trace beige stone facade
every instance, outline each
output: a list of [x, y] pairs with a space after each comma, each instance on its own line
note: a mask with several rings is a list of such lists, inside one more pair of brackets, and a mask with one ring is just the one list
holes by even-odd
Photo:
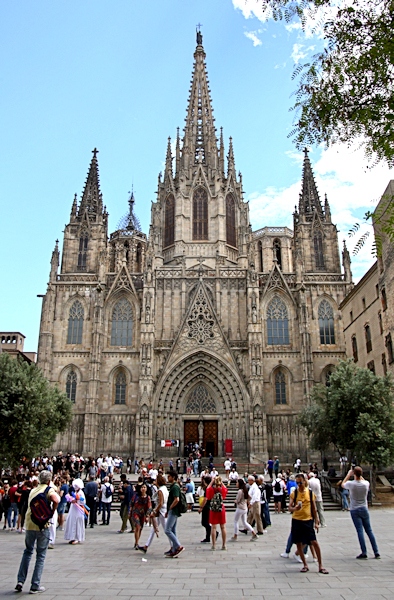
[[57, 449], [80, 451], [87, 454], [109, 451], [146, 456], [162, 455], [161, 440], [178, 439], [181, 447], [189, 441], [201, 442], [208, 452], [223, 455], [225, 440], [233, 440], [233, 455], [259, 461], [277, 453], [284, 461], [307, 456], [306, 442], [295, 420], [315, 382], [325, 382], [327, 374], [346, 351], [339, 306], [352, 287], [349, 255], [344, 248], [342, 273], [335, 225], [331, 220], [329, 203], [320, 201], [307, 151], [304, 161], [300, 199], [293, 217], [293, 229], [267, 226], [254, 232], [250, 223], [248, 203], [243, 200], [242, 176], [236, 172], [231, 137], [226, 157], [222, 131], [217, 138], [205, 64], [205, 54], [200, 37], [197, 44], [183, 139], [177, 134], [174, 158], [168, 141], [164, 175], [159, 175], [156, 201], [152, 206], [149, 236], [142, 233], [134, 213], [134, 198], [130, 197], [130, 210], [118, 230], [108, 237], [106, 212], [99, 189], [97, 151], [94, 152], [81, 202], [74, 201], [68, 225], [65, 229], [60, 273], [58, 246], [52, 254], [50, 281], [43, 303], [38, 362], [48, 379], [64, 388], [74, 406], [74, 419], [70, 430], [57, 441]]

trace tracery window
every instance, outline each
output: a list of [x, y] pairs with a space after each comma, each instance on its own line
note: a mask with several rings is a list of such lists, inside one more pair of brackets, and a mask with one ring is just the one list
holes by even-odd
[[317, 270], [323, 270], [325, 267], [324, 261], [323, 242], [323, 237], [321, 231], [317, 231], [314, 235], [313, 241], [314, 245], [315, 265]]
[[165, 213], [164, 236], [164, 247], [168, 247], [174, 244], [175, 234], [175, 198], [171, 193], [167, 198], [165, 204]]
[[235, 202], [234, 198], [232, 194], [228, 194], [226, 197], [226, 234], [227, 244], [232, 245], [230, 246], [236, 247], [237, 244], [236, 239], [236, 230], [235, 207]]
[[132, 346], [133, 314], [131, 304], [126, 298], [121, 298], [115, 305], [112, 314], [111, 339], [111, 346]]
[[282, 269], [282, 259], [281, 244], [280, 240], [276, 238], [273, 242], [273, 248], [274, 258], [277, 262], [279, 267]]
[[82, 344], [82, 337], [84, 317], [84, 310], [82, 305], [80, 301], [76, 300], [71, 307], [69, 312], [68, 327], [67, 340], [67, 344]]
[[216, 405], [205, 386], [200, 384], [195, 387], [190, 395], [185, 408], [185, 413], [190, 414], [200, 414], [209, 413], [213, 414], [217, 412]]
[[66, 395], [71, 402], [75, 403], [76, 399], [77, 377], [75, 372], [74, 371], [70, 371], [67, 376], [66, 383]]
[[325, 298], [320, 304], [318, 310], [318, 314], [320, 337], [320, 343], [326, 345], [330, 345], [335, 344], [334, 317], [333, 309], [329, 302]]
[[126, 377], [125, 373], [123, 371], [119, 371], [116, 375], [115, 380], [115, 404], [126, 404], [126, 390], [127, 386]]
[[208, 240], [208, 197], [207, 192], [204, 188], [200, 187], [195, 190], [193, 197], [193, 240]]
[[270, 302], [267, 309], [267, 323], [268, 345], [289, 345], [289, 339], [288, 314], [285, 303], [277, 296], [275, 296]]
[[278, 370], [275, 375], [275, 401], [277, 405], [285, 404], [287, 403], [286, 392], [286, 378], [284, 372], [280, 370]]
[[86, 232], [82, 232], [79, 241], [79, 247], [78, 256], [77, 271], [86, 271], [87, 265], [88, 238], [88, 233]]

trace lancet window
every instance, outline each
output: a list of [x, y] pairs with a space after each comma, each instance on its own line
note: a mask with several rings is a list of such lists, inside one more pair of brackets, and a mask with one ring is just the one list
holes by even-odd
[[127, 384], [126, 377], [125, 373], [121, 370], [116, 374], [115, 381], [115, 404], [126, 404], [126, 394]]
[[207, 192], [203, 187], [199, 187], [194, 191], [193, 198], [193, 240], [208, 240], [208, 197]]
[[87, 267], [87, 258], [88, 244], [88, 240], [89, 240], [87, 231], [83, 232], [82, 231], [79, 241], [78, 261], [77, 268], [78, 271], [86, 271]]
[[282, 370], [278, 370], [275, 374], [275, 403], [278, 405], [287, 404], [286, 387], [286, 378], [284, 373]]
[[121, 298], [115, 305], [112, 314], [111, 337], [111, 346], [132, 346], [133, 315], [132, 308], [130, 302], [125, 298]]
[[236, 239], [236, 227], [235, 206], [235, 202], [234, 198], [232, 194], [228, 194], [226, 198], [226, 234], [227, 244], [232, 245], [230, 246], [236, 247], [237, 244]]
[[278, 296], [274, 296], [268, 305], [267, 312], [267, 323], [268, 345], [289, 345], [289, 330], [288, 313], [286, 305]]
[[84, 310], [82, 305], [80, 301], [76, 300], [71, 307], [69, 313], [68, 325], [67, 340], [67, 344], [81, 344], [82, 342], [83, 325], [84, 319]]
[[315, 265], [317, 270], [321, 270], [325, 268], [324, 260], [323, 243], [323, 237], [321, 231], [316, 231], [313, 238], [314, 245]]
[[77, 380], [77, 376], [75, 372], [74, 371], [70, 371], [67, 376], [66, 383], [66, 395], [71, 402], [75, 404], [76, 398]]
[[334, 316], [333, 308], [328, 301], [324, 299], [320, 304], [318, 310], [318, 314], [320, 337], [320, 343], [324, 345], [330, 345], [335, 344]]
[[170, 246], [174, 244], [175, 234], [175, 201], [174, 197], [171, 193], [167, 198], [165, 204], [165, 214], [164, 237], [164, 247]]

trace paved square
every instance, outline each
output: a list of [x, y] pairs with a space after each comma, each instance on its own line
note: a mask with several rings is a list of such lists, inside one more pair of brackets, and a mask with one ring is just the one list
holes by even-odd
[[[291, 520], [290, 515], [272, 515], [272, 525], [267, 535], [260, 537], [257, 543], [250, 543], [250, 538], [242, 535], [236, 543], [228, 541], [228, 551], [211, 551], [210, 544], [200, 544], [204, 533], [198, 513], [184, 514], [178, 521], [179, 539], [187, 550], [177, 559], [167, 559], [162, 555], [169, 547], [166, 536], [161, 531], [159, 539], [155, 539], [146, 555], [133, 549], [134, 535], [127, 533], [122, 535], [116, 534], [120, 524], [119, 514], [112, 513], [110, 526], [87, 529], [85, 545], [71, 546], [63, 540], [63, 532], [58, 532], [55, 550], [48, 550], [42, 581], [47, 591], [41, 596], [47, 600], [69, 600], [78, 596], [84, 599], [107, 599], [118, 597], [124, 600], [149, 597], [162, 600], [189, 598], [209, 599], [255, 597], [272, 600], [284, 597], [296, 600], [304, 598], [390, 600], [394, 597], [394, 509], [376, 509], [371, 511], [371, 522], [383, 559], [362, 561], [354, 560], [360, 552], [356, 533], [349, 514], [341, 512], [326, 512], [328, 527], [319, 532], [318, 539], [322, 549], [324, 565], [331, 573], [326, 576], [317, 574], [317, 564], [309, 561], [310, 573], [300, 574], [300, 564], [291, 559], [283, 559], [278, 555], [284, 551]], [[25, 597], [31, 584], [28, 578], [21, 595], [14, 594], [17, 572], [24, 545], [24, 535], [0, 530], [0, 559], [1, 569], [0, 598]], [[234, 513], [228, 513], [228, 537], [231, 538]], [[141, 542], [145, 543], [149, 531], [147, 527], [142, 534]], [[33, 566], [32, 562], [29, 573], [31, 578]]]

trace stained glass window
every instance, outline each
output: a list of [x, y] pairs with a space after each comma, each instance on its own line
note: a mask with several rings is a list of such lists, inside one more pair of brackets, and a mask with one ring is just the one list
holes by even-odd
[[320, 304], [318, 310], [319, 327], [320, 335], [320, 343], [326, 345], [335, 344], [334, 317], [333, 309], [329, 302], [324, 299]]
[[324, 263], [323, 242], [323, 237], [321, 231], [317, 231], [315, 234], [313, 239], [314, 243], [315, 265], [317, 270], [321, 270], [325, 267]]
[[193, 197], [193, 240], [208, 240], [208, 197], [207, 192], [204, 188], [200, 187], [195, 190]]
[[115, 404], [126, 404], [126, 376], [123, 371], [119, 371], [116, 376], [115, 381]]
[[174, 197], [171, 193], [166, 200], [165, 205], [165, 215], [164, 238], [164, 247], [168, 247], [174, 244], [175, 232], [175, 201]]
[[276, 404], [287, 404], [286, 395], [286, 381], [285, 374], [280, 370], [275, 373], [275, 398]]
[[66, 383], [66, 395], [71, 402], [75, 403], [76, 399], [77, 377], [75, 372], [74, 371], [70, 371], [67, 376]]
[[112, 315], [111, 342], [111, 346], [132, 346], [132, 339], [133, 317], [132, 308], [130, 302], [125, 298], [123, 298], [115, 304]]
[[67, 344], [82, 344], [82, 338], [84, 315], [84, 310], [81, 302], [77, 300], [73, 304], [70, 309], [69, 314], [68, 325]]
[[267, 323], [268, 345], [289, 345], [289, 339], [288, 314], [285, 303], [277, 296], [275, 296], [270, 302], [267, 309]]
[[228, 194], [226, 198], [226, 232], [227, 244], [232, 245], [230, 246], [236, 247], [236, 234], [235, 211], [235, 202], [234, 198], [232, 194]]

